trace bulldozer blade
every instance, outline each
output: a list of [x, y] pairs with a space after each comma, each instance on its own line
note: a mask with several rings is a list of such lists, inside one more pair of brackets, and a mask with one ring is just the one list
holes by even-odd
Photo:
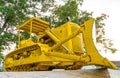
[[90, 20], [85, 22], [84, 25], [81, 26], [81, 30], [83, 35], [83, 40], [85, 45], [86, 53], [90, 58], [90, 62], [87, 63], [90, 65], [98, 65], [111, 68], [116, 69], [118, 69], [116, 65], [115, 65], [110, 61], [108, 59], [101, 56], [95, 46], [92, 38], [92, 31], [93, 27], [94, 19], [92, 19]]

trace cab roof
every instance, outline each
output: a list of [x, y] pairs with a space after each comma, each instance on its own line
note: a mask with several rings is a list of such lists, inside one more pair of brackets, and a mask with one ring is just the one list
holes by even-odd
[[38, 34], [36, 33], [42, 32], [49, 28], [50, 24], [47, 22], [42, 20], [35, 17], [32, 18], [23, 23], [22, 25], [18, 26], [18, 30], [24, 30], [30, 32], [31, 27], [32, 25], [32, 33]]

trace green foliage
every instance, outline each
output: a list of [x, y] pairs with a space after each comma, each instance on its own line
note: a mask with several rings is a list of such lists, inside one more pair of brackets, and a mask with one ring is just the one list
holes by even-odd
[[[79, 19], [79, 11], [78, 11], [79, 9], [78, 9], [78, 6], [79, 4], [78, 3], [82, 2], [82, 0], [69, 0], [65, 3], [65, 5], [57, 7], [59, 7], [54, 9], [53, 13], [54, 15], [53, 15], [54, 19], [56, 21], [57, 25], [59, 25], [62, 24], [66, 22], [66, 19], [68, 16], [70, 17], [71, 21], [76, 22], [78, 23], [78, 19]], [[56, 20], [57, 20], [57, 21]]]
[[86, 21], [92, 18], [92, 16], [93, 12], [89, 12], [85, 10], [86, 11], [82, 11], [81, 9], [80, 13], [79, 22], [78, 24], [82, 24]]
[[[49, 9], [47, 9], [50, 5], [51, 7], [54, 2], [54, 0], [0, 0], [0, 17], [1, 21], [0, 34], [5, 31], [7, 31], [6, 29], [10, 27], [13, 28], [26, 20], [32, 16], [37, 16], [41, 14], [43, 12], [45, 12]], [[41, 6], [43, 7], [40, 7]]]
[[[30, 39], [30, 33], [26, 31], [21, 31], [20, 33], [21, 37], [20, 35], [20, 40], [25, 40]], [[35, 43], [37, 40], [37, 38], [34, 33], [34, 36], [32, 33], [32, 39]]]
[[117, 49], [113, 47], [113, 45], [112, 40], [105, 38], [105, 23], [103, 21], [109, 17], [109, 16], [105, 14], [101, 14], [101, 16], [97, 17], [95, 21], [96, 31], [96, 42], [101, 44], [102, 47], [103, 45], [102, 50], [106, 51], [104, 52], [111, 51], [113, 53], [114, 53], [118, 50]]
[[1, 46], [0, 47], [2, 52], [2, 49], [6, 49], [6, 45], [7, 46], [11, 43], [15, 43], [17, 39], [17, 35], [14, 34], [10, 32], [6, 32], [2, 35], [0, 35], [0, 44]]
[[30, 33], [28, 32], [23, 31], [25, 32], [20, 32], [21, 36], [21, 40], [28, 39], [30, 38]]
[[23, 1], [19, 0], [21, 1], [15, 0], [3, 0], [3, 2], [4, 4], [0, 6], [0, 16], [2, 22], [4, 22], [2, 23], [7, 22], [6, 24], [7, 26], [6, 27], [10, 26], [8, 25], [12, 26], [17, 25], [21, 22], [23, 22], [21, 21], [27, 17], [26, 15], [31, 11], [28, 11], [28, 8], [30, 8], [30, 6], [31, 5], [27, 4], [27, 0], [21, 0]]
[[[0, 53], [0, 60], [1, 62], [4, 58], [3, 53], [1, 51]], [[0, 51], [2, 50], [0, 47]]]
[[66, 3], [64, 5], [60, 6], [59, 7], [54, 9], [53, 14], [54, 14], [53, 17], [54, 21], [55, 19], [55, 23], [57, 23], [57, 26], [62, 24], [66, 22], [66, 18], [69, 16], [72, 22], [74, 22], [78, 24], [81, 24], [85, 22], [83, 21], [86, 21], [90, 19], [91, 17], [92, 19], [92, 16], [93, 12], [89, 12], [81, 10], [80, 11], [78, 7], [81, 5], [82, 5], [83, 1], [84, 0], [70, 0], [66, 1]]

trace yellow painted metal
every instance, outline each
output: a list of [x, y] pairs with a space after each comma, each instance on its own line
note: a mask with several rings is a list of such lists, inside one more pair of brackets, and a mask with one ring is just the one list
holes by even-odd
[[18, 30], [18, 48], [20, 45], [20, 30]]
[[[71, 35], [71, 31], [72, 33], [71, 29], [72, 31], [69, 21], [66, 25], [67, 27], [67, 31], [68, 33], [67, 34], [68, 36]], [[68, 47], [71, 53], [73, 53], [72, 50], [73, 52], [72, 44], [72, 40], [69, 40], [68, 43], [69, 46]]]
[[51, 37], [56, 43], [59, 42], [59, 39], [54, 35], [52, 31], [46, 31], [47, 35]]
[[32, 26], [33, 28], [32, 24], [32, 20], [30, 23], [30, 38], [32, 41]]
[[27, 31], [30, 33], [30, 38], [32, 38], [32, 33], [36, 34], [37, 36], [37, 42], [32, 41], [32, 39], [28, 40], [21, 40], [20, 42], [20, 32], [18, 32], [18, 35], [19, 47], [15, 50], [11, 52], [5, 57], [4, 68], [5, 71], [25, 71], [44, 70], [49, 70], [49, 68], [56, 68], [73, 69], [77, 69], [83, 67], [81, 66], [90, 65], [97, 65], [110, 68], [117, 69], [117, 67], [111, 62], [106, 58], [102, 57], [98, 52], [94, 45], [92, 38], [92, 29], [94, 21], [94, 19], [90, 19], [90, 20], [81, 25], [80, 26], [70, 21], [56, 28], [52, 29], [49, 28], [49, 23], [45, 21], [41, 20], [37, 18], [34, 17], [24, 23], [18, 27], [18, 30], [22, 30]]
[[86, 49], [85, 47], [86, 51], [86, 53], [91, 59], [90, 58], [91, 61], [87, 63], [89, 64], [93, 64], [105, 66], [111, 68], [117, 69], [117, 67], [111, 62], [106, 58], [104, 58], [100, 55], [95, 47], [94, 43], [92, 39], [92, 31], [93, 23], [94, 19], [91, 19], [91, 20], [84, 23], [85, 24], [81, 26], [82, 28], [81, 27], [82, 31], [81, 29], [82, 32], [85, 45]]
[[[32, 26], [32, 33], [38, 34], [39, 32], [43, 32], [47, 29], [49, 29], [49, 23], [40, 19], [34, 17], [24, 23], [17, 28], [23, 30], [30, 32], [30, 30], [31, 24]], [[32, 21], [32, 24], [31, 23]]]

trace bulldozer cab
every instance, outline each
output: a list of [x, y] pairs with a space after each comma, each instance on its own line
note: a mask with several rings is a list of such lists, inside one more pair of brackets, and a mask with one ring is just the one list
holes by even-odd
[[[18, 26], [17, 30], [18, 28], [18, 47], [24, 46], [22, 47], [24, 47], [27, 42], [28, 46], [29, 44], [33, 44], [34, 43], [33, 38], [33, 34], [34, 36], [39, 34], [44, 32], [45, 30], [49, 29], [49, 23], [45, 21], [38, 19], [34, 17], [29, 20], [25, 22], [24, 22], [22, 25]], [[20, 31], [22, 30], [29, 33], [28, 36], [29, 34], [29, 38], [24, 40], [21, 40], [21, 35]], [[36, 36], [37, 40], [38, 41], [39, 41], [38, 37]]]

